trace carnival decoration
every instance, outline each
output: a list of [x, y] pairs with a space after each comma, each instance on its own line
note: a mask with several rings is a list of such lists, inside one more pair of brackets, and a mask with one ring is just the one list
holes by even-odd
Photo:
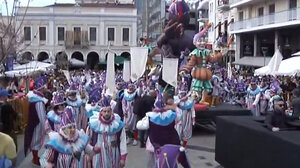
[[192, 91], [197, 93], [193, 93], [196, 95], [201, 95], [202, 93], [202, 97], [200, 103], [202, 104], [209, 105], [209, 104], [206, 100], [208, 95], [212, 90], [212, 86], [211, 82], [212, 74], [211, 70], [208, 67], [208, 63], [214, 63], [221, 59], [222, 57], [222, 53], [220, 53], [212, 54], [211, 51], [205, 48], [207, 43], [206, 38], [205, 38], [207, 30], [211, 27], [211, 24], [207, 24], [201, 31], [194, 36], [193, 42], [194, 44], [197, 48], [193, 50], [190, 54], [190, 59], [187, 66], [183, 67], [180, 71], [182, 71], [186, 74], [190, 73], [193, 79], [192, 80]]

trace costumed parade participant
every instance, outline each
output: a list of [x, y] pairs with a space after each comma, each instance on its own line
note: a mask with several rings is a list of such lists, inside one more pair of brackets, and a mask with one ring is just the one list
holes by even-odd
[[102, 89], [98, 87], [94, 88], [92, 88], [94, 89], [90, 91], [89, 98], [89, 103], [86, 104], [85, 108], [86, 112], [86, 116], [89, 118], [93, 116], [95, 112], [96, 113], [100, 113], [99, 112], [101, 108], [102, 107], [99, 107], [98, 103], [101, 99]]
[[140, 43], [141, 47], [144, 47], [148, 48], [148, 55], [147, 62], [146, 64], [147, 68], [151, 68], [153, 66], [153, 62], [152, 57], [158, 52], [156, 51], [155, 51], [156, 53], [152, 53], [153, 51], [153, 49], [149, 44], [148, 38], [145, 36], [140, 38]]
[[[96, 113], [90, 118], [89, 125], [87, 131], [90, 137], [90, 143], [93, 145], [100, 146], [100, 153], [92, 157], [92, 167], [99, 168], [124, 168], [127, 154], [126, 135], [124, 127], [124, 123], [121, 121], [120, 117], [116, 114], [112, 113], [112, 109], [111, 109], [109, 100], [104, 96], [99, 103], [101, 107], [100, 113]], [[88, 160], [87, 162], [89, 165], [90, 163]]]
[[[175, 128], [175, 122], [176, 118], [179, 119], [182, 117], [175, 114], [177, 113], [170, 109], [165, 107], [162, 98], [162, 93], [158, 92], [153, 111], [146, 113], [145, 117], [137, 123], [137, 128], [143, 130], [148, 130], [149, 139], [153, 147], [152, 157], [150, 155], [150, 158], [154, 159], [154, 163], [149, 165], [157, 168], [164, 167], [162, 168], [172, 167], [176, 167], [176, 164], [179, 163], [185, 168], [189, 168], [190, 166], [185, 155], [184, 150], [181, 152], [179, 152], [180, 140], [177, 132]], [[165, 151], [164, 148], [168, 148], [168, 144], [178, 149], [172, 152]], [[178, 152], [176, 157], [171, 157], [175, 151]]]
[[222, 90], [223, 88], [221, 86], [221, 80], [222, 80], [219, 76], [219, 72], [217, 71], [215, 72], [216, 74], [212, 76], [212, 87], [213, 85], [211, 96], [212, 94], [212, 101], [211, 106], [217, 106], [215, 105], [219, 104]]
[[260, 115], [259, 111], [258, 106], [255, 105], [255, 101], [256, 97], [260, 92], [260, 90], [258, 86], [257, 88], [256, 81], [255, 79], [252, 79], [250, 83], [250, 85], [247, 90], [246, 103], [247, 101], [247, 108], [250, 109], [254, 117], [255, 116], [260, 116]]
[[257, 95], [255, 100], [253, 104], [256, 106], [258, 106], [259, 114], [260, 115], [266, 115], [266, 114], [268, 110], [269, 101], [269, 97], [270, 96], [266, 95], [266, 90], [268, 89], [268, 85], [266, 85], [265, 81], [261, 81], [260, 85], [259, 87], [260, 91]]
[[67, 105], [72, 107], [74, 112], [75, 112], [75, 121], [77, 122], [76, 124], [79, 130], [80, 129], [81, 129], [80, 125], [81, 123], [81, 119], [79, 117], [81, 116], [80, 112], [81, 113], [82, 100], [80, 98], [77, 94], [78, 90], [78, 86], [73, 82], [72, 84], [71, 82], [69, 89], [67, 89], [67, 96], [66, 103]]
[[119, 77], [117, 77], [116, 80], [116, 93], [115, 97], [116, 105], [113, 111], [114, 113], [118, 114], [121, 118], [122, 122], [123, 120], [123, 115], [122, 102], [124, 95], [124, 85], [125, 85], [123, 80]]
[[84, 85], [80, 85], [79, 88], [80, 99], [82, 104], [81, 105], [79, 111], [80, 111], [79, 116], [80, 117], [78, 117], [80, 121], [78, 123], [78, 128], [81, 128], [85, 130], [87, 128], [88, 124], [88, 116], [86, 114], [86, 109], [85, 107], [89, 98], [88, 99], [88, 95], [86, 91], [83, 86]]
[[24, 147], [25, 157], [29, 149], [32, 153], [33, 157], [32, 163], [36, 165], [40, 165], [39, 161], [38, 152], [42, 147], [44, 144], [44, 140], [46, 133], [46, 121], [45, 123], [46, 117], [46, 112], [45, 105], [48, 101], [44, 96], [43, 91], [44, 93], [46, 89], [47, 79], [45, 76], [41, 76], [35, 80], [34, 83], [34, 90], [29, 92], [27, 95], [28, 96], [29, 106], [29, 110], [28, 117], [30, 120], [27, 125], [25, 131]]
[[49, 168], [53, 167], [60, 168], [80, 168], [84, 166], [84, 160], [83, 157], [85, 152], [91, 156], [95, 154], [100, 152], [100, 147], [93, 147], [88, 144], [89, 138], [84, 132], [83, 130], [77, 130], [76, 125], [74, 114], [71, 107], [67, 107], [65, 111], [61, 117], [61, 126], [58, 132], [53, 132], [49, 133], [49, 141], [45, 146], [46, 150], [42, 156], [40, 160], [42, 168]]
[[270, 89], [268, 90], [266, 90], [266, 96], [270, 97], [269, 98], [269, 110], [267, 111], [272, 111], [273, 109], [273, 97], [277, 95], [281, 95], [282, 93], [282, 87], [281, 89], [279, 81], [275, 78], [274, 78], [269, 82], [271, 82], [270, 87]]
[[136, 98], [138, 95], [138, 91], [133, 83], [129, 83], [128, 87], [129, 88], [124, 90], [124, 95], [122, 101], [122, 108], [124, 117], [124, 121], [127, 134], [128, 138], [128, 143], [130, 143], [131, 139], [132, 137], [133, 139], [133, 145], [137, 145], [138, 136], [138, 132], [136, 129], [136, 114], [133, 113], [133, 108], [134, 102]]
[[192, 83], [192, 91], [198, 93], [196, 94], [201, 95], [202, 92], [202, 97], [200, 103], [201, 104], [209, 105], [209, 104], [206, 100], [208, 95], [212, 90], [212, 86], [211, 82], [212, 74], [211, 70], [208, 69], [207, 64], [210, 63], [214, 63], [221, 59], [223, 54], [221, 52], [216, 54], [212, 54], [211, 51], [205, 48], [207, 43], [205, 39], [205, 35], [207, 31], [211, 26], [209, 23], [205, 28], [195, 35], [193, 41], [194, 44], [197, 48], [193, 50], [190, 54], [190, 59], [187, 66], [186, 66], [180, 71], [184, 71], [186, 73], [191, 73], [192, 78], [193, 76]]
[[64, 95], [62, 93], [58, 92], [54, 92], [53, 94], [53, 98], [51, 102], [53, 109], [48, 112], [47, 115], [47, 122], [50, 124], [51, 128], [47, 128], [47, 132], [53, 131], [58, 132], [60, 128], [61, 124], [61, 116], [65, 110], [65, 106]]
[[179, 136], [182, 141], [182, 146], [186, 148], [187, 142], [192, 136], [192, 129], [194, 124], [195, 126], [195, 117], [194, 100], [193, 100], [189, 97], [187, 84], [184, 82], [182, 85], [178, 95], [174, 97], [175, 104], [178, 104], [178, 107], [181, 111], [181, 115], [182, 115], [179, 125], [178, 123], [179, 127], [177, 129]]

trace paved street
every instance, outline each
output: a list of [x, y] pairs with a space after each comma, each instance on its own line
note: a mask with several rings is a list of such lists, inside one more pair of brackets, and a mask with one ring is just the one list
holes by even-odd
[[[193, 137], [190, 141], [188, 146], [187, 153], [190, 161], [193, 168], [220, 168], [219, 164], [214, 159], [215, 155], [214, 153], [215, 137], [214, 133], [209, 133], [211, 132], [204, 131], [198, 128], [194, 133]], [[129, 154], [127, 159], [126, 168], [144, 168], [147, 161], [147, 153], [144, 148], [139, 148], [139, 146], [135, 146], [129, 145], [128, 148], [128, 152]], [[33, 166], [30, 161], [31, 161], [32, 157], [30, 153], [24, 160], [23, 139], [23, 135], [19, 135], [18, 142], [19, 147], [17, 164], [19, 168], [28, 168]]]

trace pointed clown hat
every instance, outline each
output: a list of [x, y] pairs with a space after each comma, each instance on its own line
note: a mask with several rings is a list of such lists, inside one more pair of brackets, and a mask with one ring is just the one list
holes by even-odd
[[111, 108], [110, 101], [111, 103], [111, 97], [107, 95], [103, 95], [101, 99], [98, 103], [98, 104], [101, 108], [102, 109], [107, 108]]
[[169, 14], [169, 19], [172, 19], [176, 17], [176, 18], [181, 19], [187, 14], [188, 14], [190, 10], [188, 6], [184, 0], [173, 0], [173, 1], [170, 6], [168, 10]]
[[185, 81], [181, 83], [179, 90], [179, 94], [184, 94], [188, 93], [188, 86], [186, 81]]
[[53, 95], [51, 103], [55, 106], [57, 106], [65, 103], [64, 99], [64, 95], [62, 93], [58, 92], [54, 92]]
[[89, 99], [91, 103], [96, 103], [101, 100], [101, 96], [102, 90], [100, 87], [95, 87], [97, 88], [93, 88], [90, 93], [90, 98]]
[[74, 114], [71, 107], [66, 107], [65, 111], [61, 116], [61, 128], [63, 128], [67, 127], [71, 125], [76, 125], [75, 120], [75, 116], [72, 114]]
[[162, 93], [159, 91], [158, 90], [156, 99], [154, 103], [155, 110], [164, 109], [165, 105], [165, 102], [164, 104]]
[[37, 90], [38, 90], [44, 87], [47, 83], [47, 77], [43, 75], [39, 77], [34, 81], [34, 89]]

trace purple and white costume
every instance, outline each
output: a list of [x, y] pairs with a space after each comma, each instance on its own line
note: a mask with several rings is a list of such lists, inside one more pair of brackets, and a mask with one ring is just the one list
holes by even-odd
[[93, 145], [100, 146], [101, 150], [99, 154], [94, 155], [92, 159], [92, 166], [96, 168], [119, 168], [120, 164], [120, 160], [126, 160], [127, 152], [126, 140], [126, 136], [124, 128], [124, 124], [120, 118], [117, 114], [112, 114], [110, 120], [106, 120], [102, 117], [100, 113], [95, 113], [90, 119], [89, 124], [88, 133], [91, 138], [90, 143]]
[[29, 111], [28, 118], [31, 120], [29, 121], [25, 131], [25, 143], [24, 141], [25, 149], [25, 153], [26, 153], [28, 149], [33, 150], [37, 150], [41, 149], [44, 144], [44, 140], [46, 133], [46, 122], [45, 124], [46, 116], [46, 112], [45, 105], [48, 101], [43, 95], [41, 92], [37, 91], [30, 91], [27, 95], [29, 99]]
[[136, 114], [133, 113], [133, 107], [134, 101], [137, 95], [137, 90], [131, 93], [129, 93], [128, 89], [125, 89], [124, 91], [124, 95], [122, 101], [122, 108], [124, 116], [125, 129], [131, 131], [136, 130]]
[[83, 130], [75, 130], [75, 135], [72, 137], [66, 135], [63, 129], [69, 126], [75, 126], [74, 113], [69, 109], [62, 114], [61, 123], [61, 129], [57, 132], [49, 132], [49, 142], [45, 145], [46, 149], [40, 159], [41, 167], [44, 168], [52, 167], [61, 168], [84, 168], [84, 161], [83, 157], [85, 152], [91, 156], [95, 154], [92, 146], [88, 144], [89, 138], [84, 132]]
[[179, 135], [180, 139], [185, 141], [189, 140], [192, 136], [193, 121], [195, 120], [195, 113], [194, 106], [194, 102], [193, 100], [189, 98], [184, 101], [180, 101], [179, 97], [177, 96], [175, 96], [174, 101], [175, 103], [179, 103], [178, 105], [178, 109], [181, 110], [181, 114], [182, 116], [180, 121], [175, 127]]

